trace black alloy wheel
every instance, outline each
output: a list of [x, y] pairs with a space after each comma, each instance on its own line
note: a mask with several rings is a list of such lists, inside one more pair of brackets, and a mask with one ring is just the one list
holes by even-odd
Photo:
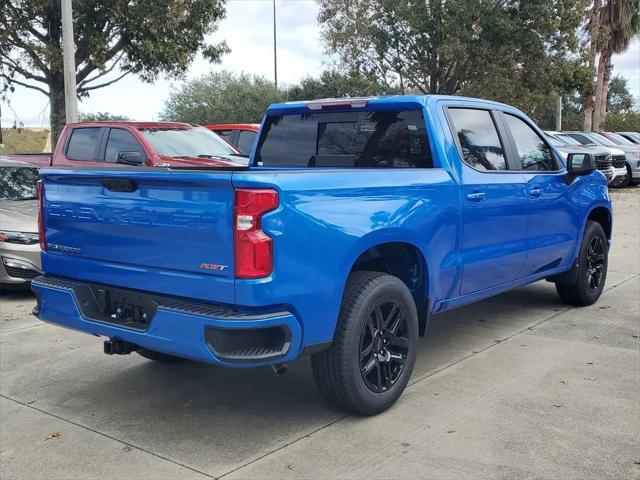
[[371, 312], [360, 336], [360, 369], [362, 377], [366, 385], [372, 392], [379, 393], [386, 391], [394, 385], [401, 376], [407, 356], [409, 348], [408, 330], [407, 319], [402, 306], [394, 302], [386, 302], [379, 305]]

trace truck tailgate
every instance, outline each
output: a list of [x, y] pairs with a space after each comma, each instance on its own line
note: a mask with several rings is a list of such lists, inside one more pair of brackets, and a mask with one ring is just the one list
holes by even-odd
[[193, 297], [232, 304], [234, 300], [233, 241], [233, 189], [230, 171], [192, 171], [144, 170], [130, 169], [123, 170], [44, 170], [42, 174], [44, 186], [44, 215], [47, 250], [43, 255], [43, 267], [48, 274], [98, 283], [187, 297]]

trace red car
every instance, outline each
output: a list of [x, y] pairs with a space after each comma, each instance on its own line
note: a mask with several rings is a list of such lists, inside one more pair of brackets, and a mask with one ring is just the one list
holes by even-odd
[[107, 165], [168, 166], [235, 166], [248, 164], [245, 156], [218, 136], [205, 128], [184, 123], [168, 122], [89, 122], [69, 124], [63, 129], [53, 154], [18, 154], [8, 155], [9, 159], [21, 160], [41, 167], [52, 166], [103, 166]]
[[221, 124], [205, 125], [208, 129], [213, 131], [240, 150], [244, 154], [249, 155], [251, 152], [253, 144], [260, 127], [260, 124], [248, 123], [243, 123], [241, 124]]

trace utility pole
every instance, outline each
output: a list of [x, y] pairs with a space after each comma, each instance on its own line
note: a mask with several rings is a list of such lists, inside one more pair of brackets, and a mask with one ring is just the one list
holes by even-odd
[[75, 55], [73, 25], [72, 8], [72, 0], [61, 0], [62, 14], [63, 60], [64, 78], [66, 123], [78, 122], [77, 98], [76, 87], [76, 76]]
[[557, 98], [556, 111], [556, 131], [562, 131], [562, 108], [563, 110], [562, 101], [562, 96], [558, 96]]
[[0, 97], [0, 148], [3, 147], [4, 147], [3, 141], [2, 126], [2, 109], [1, 102], [2, 104], [2, 100]]
[[274, 59], [274, 78], [275, 88], [278, 89], [277, 68], [277, 53], [276, 30], [276, 0], [273, 0], [273, 37]]

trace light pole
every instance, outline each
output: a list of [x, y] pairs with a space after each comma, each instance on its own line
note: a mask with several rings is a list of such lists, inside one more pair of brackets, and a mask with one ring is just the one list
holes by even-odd
[[66, 123], [78, 122], [77, 101], [75, 67], [75, 56], [73, 26], [72, 11], [72, 4], [71, 0], [61, 0], [62, 13], [63, 59], [65, 98]]
[[273, 37], [274, 59], [274, 81], [276, 89], [278, 88], [277, 69], [277, 48], [276, 25], [276, 0], [273, 0]]

